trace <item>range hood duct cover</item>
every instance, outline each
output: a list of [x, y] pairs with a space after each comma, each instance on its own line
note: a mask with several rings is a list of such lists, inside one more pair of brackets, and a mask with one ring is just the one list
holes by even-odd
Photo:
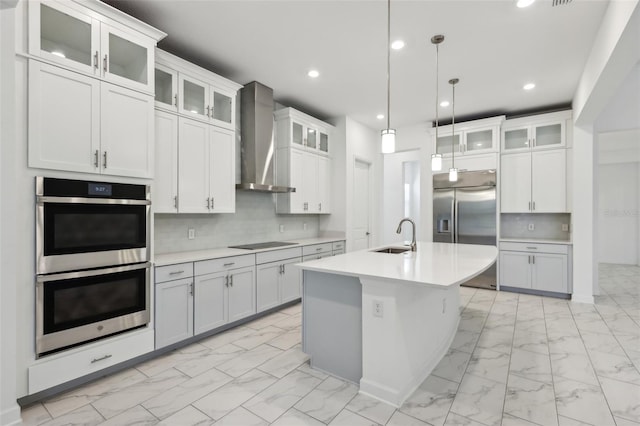
[[261, 192], [282, 193], [295, 192], [295, 188], [274, 185], [274, 162], [275, 156], [274, 123], [273, 112], [274, 108], [273, 89], [254, 81], [244, 86], [241, 92], [241, 183], [236, 185], [236, 189]]

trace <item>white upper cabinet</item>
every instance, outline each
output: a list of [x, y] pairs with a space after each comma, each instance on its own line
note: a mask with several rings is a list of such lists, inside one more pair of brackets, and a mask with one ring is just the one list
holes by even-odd
[[242, 86], [161, 50], [156, 49], [156, 55], [157, 59], [155, 69], [156, 107], [179, 113], [184, 116], [211, 124], [220, 127], [235, 130], [237, 92]]
[[154, 77], [153, 70], [155, 45], [165, 34], [106, 5], [96, 2], [77, 3], [68, 1], [42, 0], [29, 1], [29, 54], [77, 71], [97, 77], [116, 84], [150, 93], [154, 91]]
[[330, 131], [334, 127], [313, 117], [291, 108], [284, 108], [275, 112], [276, 126], [276, 135], [278, 148], [296, 147], [327, 156], [330, 152]]
[[177, 213], [178, 175], [178, 116], [161, 110], [155, 110], [155, 185], [153, 193], [153, 210], [157, 213]]
[[561, 111], [563, 112], [552, 113], [526, 117], [505, 121], [502, 131], [502, 153], [559, 148], [563, 148], [568, 145], [567, 130], [571, 123], [571, 111]]
[[436, 128], [429, 129], [432, 136], [435, 141], [433, 151], [446, 157], [450, 157], [453, 151], [456, 156], [495, 153], [499, 151], [500, 124], [504, 121], [505, 116], [500, 116], [491, 118], [459, 123], [455, 123], [455, 133], [452, 134], [452, 125], [443, 126], [439, 126], [437, 141], [435, 138]]

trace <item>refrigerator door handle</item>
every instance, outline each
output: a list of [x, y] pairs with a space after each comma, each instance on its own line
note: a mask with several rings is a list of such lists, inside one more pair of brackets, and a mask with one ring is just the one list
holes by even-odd
[[459, 207], [458, 206], [458, 202], [456, 198], [453, 199], [456, 201], [452, 201], [452, 216], [454, 220], [454, 223], [452, 235], [452, 242], [457, 244], [458, 240], [458, 211]]

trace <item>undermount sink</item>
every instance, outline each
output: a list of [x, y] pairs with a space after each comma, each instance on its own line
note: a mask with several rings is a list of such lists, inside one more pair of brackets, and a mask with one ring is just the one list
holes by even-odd
[[379, 249], [373, 250], [373, 252], [383, 253], [394, 254], [404, 253], [405, 252], [410, 251], [410, 247], [386, 247]]

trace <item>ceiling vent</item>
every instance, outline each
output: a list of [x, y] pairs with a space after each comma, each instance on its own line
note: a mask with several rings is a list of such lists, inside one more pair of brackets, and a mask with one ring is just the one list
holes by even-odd
[[567, 4], [571, 2], [573, 0], [552, 0], [552, 6], [558, 6]]

